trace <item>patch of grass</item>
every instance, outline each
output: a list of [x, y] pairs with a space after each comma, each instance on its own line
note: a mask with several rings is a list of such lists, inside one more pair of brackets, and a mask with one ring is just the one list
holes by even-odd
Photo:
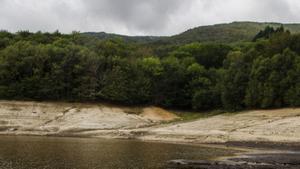
[[245, 111], [233, 111], [231, 112], [227, 112], [222, 115], [226, 116], [232, 116], [243, 113]]

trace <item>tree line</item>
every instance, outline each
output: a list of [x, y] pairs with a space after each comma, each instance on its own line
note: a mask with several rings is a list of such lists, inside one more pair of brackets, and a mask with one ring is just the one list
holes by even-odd
[[259, 33], [252, 42], [244, 42], [231, 44], [205, 43], [196, 42], [184, 45], [144, 44], [125, 42], [118, 38], [114, 39], [102, 40], [75, 32], [71, 34], [62, 34], [58, 32], [48, 33], [23, 31], [15, 33], [0, 31], [0, 99], [62, 100], [67, 101], [107, 101], [133, 105], [148, 104], [166, 107], [205, 110], [215, 109], [238, 110], [252, 108], [272, 108], [300, 106], [300, 35], [293, 35], [283, 28], [275, 29], [268, 27]]

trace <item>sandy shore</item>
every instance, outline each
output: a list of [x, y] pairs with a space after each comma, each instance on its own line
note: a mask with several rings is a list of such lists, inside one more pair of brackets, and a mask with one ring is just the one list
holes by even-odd
[[[143, 140], [189, 143], [214, 143], [239, 142], [249, 141], [254, 142], [300, 142], [300, 108], [292, 109], [292, 108], [272, 110], [264, 110], [248, 111], [232, 114], [226, 114], [205, 118], [198, 119], [191, 121], [180, 121], [178, 116], [166, 110], [155, 107], [122, 107], [100, 104], [60, 103], [38, 102], [0, 101], [0, 134], [13, 135], [43, 135], [66, 136], [91, 137], [122, 138], [131, 138]], [[176, 122], [165, 123], [174, 120]]]

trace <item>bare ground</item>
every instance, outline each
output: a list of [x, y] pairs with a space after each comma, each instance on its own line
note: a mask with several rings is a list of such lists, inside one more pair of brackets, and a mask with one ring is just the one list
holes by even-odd
[[65, 103], [37, 102], [4, 101], [0, 101], [0, 134], [33, 135], [38, 135], [83, 136], [123, 137], [124, 133], [120, 133], [120, 130], [131, 130], [139, 128], [147, 127], [158, 124], [165, 121], [172, 121], [179, 117], [165, 110], [155, 107], [134, 107], [114, 106], [102, 104]]
[[0, 134], [42, 135], [72, 136], [89, 137], [132, 138], [144, 140], [189, 143], [216, 143], [252, 141], [253, 142], [300, 142], [300, 108], [291, 109], [293, 108], [270, 110], [265, 110], [247, 111], [236, 114], [226, 114], [209, 117], [186, 122], [179, 121], [165, 124], [165, 122], [172, 121], [180, 118], [173, 113], [163, 109], [155, 107], [129, 107], [115, 106], [100, 104], [33, 102], [4, 101], [0, 101]]
[[221, 143], [238, 141], [239, 142], [247, 141], [268, 142], [300, 142], [300, 109], [289, 109], [265, 110], [248, 111], [235, 114], [227, 114], [210, 117], [193, 121], [166, 125], [164, 126], [157, 126], [145, 129], [139, 129], [138, 132], [144, 131], [149, 133], [144, 136], [139, 138], [147, 140], [159, 140], [200, 143]]

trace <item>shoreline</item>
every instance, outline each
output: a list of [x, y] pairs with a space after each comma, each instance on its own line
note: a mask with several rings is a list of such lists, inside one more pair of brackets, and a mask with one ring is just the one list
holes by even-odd
[[180, 160], [169, 162], [171, 168], [200, 168], [215, 169], [219, 168], [236, 169], [240, 168], [243, 169], [251, 168], [260, 169], [263, 167], [270, 167], [267, 169], [282, 169], [283, 165], [285, 169], [294, 169], [295, 166], [300, 168], [300, 108], [290, 108], [271, 110], [254, 110], [231, 114], [223, 114], [202, 118], [185, 121], [180, 121], [180, 117], [170, 111], [155, 107], [120, 107], [111, 105], [95, 104], [63, 103], [12, 101], [0, 101], [0, 135], [13, 136], [37, 136], [58, 137], [93, 138], [120, 139], [177, 144], [185, 144], [236, 149], [246, 150], [234, 157], [223, 157], [210, 161], [198, 161]]
[[238, 113], [228, 113], [205, 117], [186, 120], [182, 120], [181, 117], [171, 111], [156, 107], [124, 107], [102, 104], [51, 102], [17, 101], [12, 101], [0, 100], [0, 135], [26, 135], [49, 136], [88, 137], [117, 138], [126, 139], [134, 139], [150, 141], [192, 143], [208, 143], [249, 142], [273, 142], [300, 143], [300, 108], [290, 108], [270, 110], [257, 110], [245, 111]]
[[218, 169], [222, 168], [231, 169], [300, 169], [300, 142], [296, 143], [287, 142], [283, 143], [273, 142], [239, 142], [217, 143], [206, 143], [184, 142], [165, 141], [163, 140], [159, 141], [134, 139], [130, 138], [126, 138], [92, 137], [84, 137], [49, 135], [43, 135], [45, 136], [37, 135], [9, 135], [1, 134], [2, 136], [11, 137], [37, 137], [64, 138], [93, 139], [121, 140], [128, 141], [138, 141], [152, 143], [159, 143], [172, 144], [187, 145], [205, 147], [210, 148], [225, 149], [237, 151], [231, 156], [222, 156], [209, 160], [196, 160], [180, 159], [176, 159], [166, 162], [168, 169]]

